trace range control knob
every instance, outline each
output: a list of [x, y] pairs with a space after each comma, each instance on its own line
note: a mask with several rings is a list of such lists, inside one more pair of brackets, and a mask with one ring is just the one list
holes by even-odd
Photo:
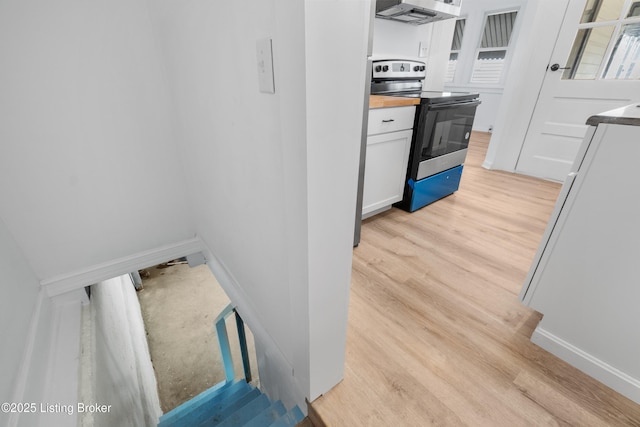
[[425, 70], [425, 66], [421, 66], [419, 67], [420, 71], [424, 71]]
[[387, 72], [389, 68], [387, 65], [385, 65], [382, 67], [382, 71], [384, 72]]
[[375, 72], [380, 72], [382, 68], [380, 65], [377, 65], [375, 68]]
[[420, 67], [416, 65], [416, 66], [413, 67], [414, 72], [415, 71], [419, 71]]

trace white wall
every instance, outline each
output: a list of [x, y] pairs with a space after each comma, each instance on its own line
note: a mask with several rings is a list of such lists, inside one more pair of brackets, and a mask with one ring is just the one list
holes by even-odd
[[[344, 370], [349, 290], [351, 274], [356, 196], [363, 112], [364, 86], [371, 79], [366, 73], [367, 40], [369, 32], [370, 1], [316, 1], [306, 1], [306, 82], [308, 193], [309, 301], [311, 373], [310, 401], [327, 391], [342, 379]], [[323, 64], [340, 64], [340, 77], [331, 82], [332, 92], [326, 89], [326, 75]]]
[[[486, 132], [493, 128], [497, 119], [497, 114], [501, 101], [504, 88], [504, 81], [509, 73], [510, 62], [516, 49], [520, 49], [518, 42], [520, 29], [527, 0], [463, 0], [460, 18], [465, 18], [466, 22], [461, 49], [459, 55], [454, 82], [445, 83], [445, 90], [479, 93], [482, 104], [478, 107], [473, 127], [474, 130]], [[503, 73], [503, 82], [495, 84], [479, 84], [470, 82], [474, 63], [484, 27], [487, 14], [504, 12], [518, 9], [518, 14], [515, 27], [511, 37], [510, 46]]]
[[79, 352], [79, 341], [80, 307], [83, 301], [83, 289], [60, 298], [51, 299], [41, 290], [34, 272], [2, 220], [0, 218], [0, 274], [2, 297], [0, 301], [0, 339], [4, 343], [0, 355], [0, 403], [35, 403], [35, 411], [0, 413], [0, 425], [13, 427], [20, 426], [30, 427], [39, 426], [52, 427], [74, 425], [77, 417], [75, 406], [70, 412], [43, 413], [40, 404], [77, 404], [77, 360]]
[[547, 65], [559, 31], [566, 6], [566, 1], [550, 2], [539, 0], [528, 0], [521, 16], [522, 20], [517, 48], [514, 52], [501, 103], [496, 118], [494, 130], [483, 166], [492, 169], [514, 171], [545, 74]]
[[[173, 132], [168, 93], [145, 2], [125, 0], [88, 2], [73, 0], [23, 2], [18, 0], [0, 2], [0, 56], [4, 59], [0, 71], [0, 137], [2, 152], [0, 159], [0, 213], [40, 280], [48, 280], [118, 258], [193, 237], [194, 231], [183, 191], [185, 184]], [[121, 173], [112, 174], [115, 167]]]
[[[444, 77], [448, 61], [455, 23], [454, 19], [447, 20], [416, 26], [383, 19], [374, 19], [373, 59], [407, 59], [425, 62], [427, 74], [423, 84], [423, 90], [441, 91], [444, 87]], [[420, 57], [420, 45], [423, 41], [428, 47], [427, 57]]]
[[[184, 2], [156, 1], [82, 3], [77, 0], [64, 0], [53, 4], [10, 1], [0, 4], [0, 52], [7, 65], [0, 68], [0, 114], [10, 119], [0, 122], [0, 138], [5, 155], [0, 157], [0, 213], [42, 284], [84, 273], [121, 259], [195, 236], [196, 232], [204, 244], [211, 267], [251, 327], [262, 350], [261, 366], [278, 377], [264, 382], [270, 395], [305, 408], [304, 396], [313, 399], [341, 380], [343, 372], [359, 145], [365, 72], [366, 13], [370, 3], [323, 0], [225, 3], [196, 0]], [[57, 338], [66, 343], [79, 333], [79, 301], [54, 306], [44, 297], [32, 349], [46, 361], [48, 353], [35, 351], [43, 347], [58, 355]], [[258, 92], [255, 47], [256, 39], [273, 38], [276, 94]], [[327, 91], [324, 70], [317, 66], [327, 60], [345, 67], [334, 91]], [[48, 317], [61, 319], [56, 325], [72, 324], [74, 331], [60, 336], [42, 326]], [[75, 357], [73, 348], [61, 356]]]
[[[256, 344], [269, 358], [259, 358], [261, 379], [265, 380], [269, 364], [290, 366], [295, 358], [301, 362], [296, 367], [302, 377], [308, 370], [308, 319], [305, 315], [293, 317], [294, 312], [307, 313], [306, 289], [307, 285], [306, 169], [303, 5], [295, 1], [273, 3], [260, 1], [215, 3], [204, 1], [177, 2], [159, 1], [151, 5], [159, 42], [164, 49], [168, 75], [172, 87], [190, 193], [193, 200], [197, 232], [209, 249], [209, 265], [254, 333]], [[273, 39], [276, 94], [259, 93], [255, 41], [266, 37]], [[273, 370], [287, 376], [279, 380], [290, 385], [295, 382], [290, 368]], [[300, 384], [299, 394], [304, 396], [309, 384]], [[294, 387], [285, 386], [291, 402]], [[296, 295], [292, 290], [295, 286], [301, 289]]]
[[83, 402], [94, 402], [104, 405], [111, 405], [111, 410], [103, 414], [80, 413], [83, 426], [120, 426], [125, 427], [156, 426], [162, 413], [159, 400], [154, 372], [147, 344], [146, 335], [138, 301], [130, 276], [126, 275], [93, 285], [91, 289], [90, 316], [85, 316], [85, 327], [90, 327], [91, 331], [83, 342], [82, 375], [90, 376], [91, 388], [83, 390], [79, 400]]
[[[299, 1], [215, 3], [198, 0], [187, 2], [150, 2], [158, 40], [164, 51], [187, 175], [196, 218], [196, 230], [207, 248], [208, 264], [255, 335], [261, 381], [272, 398], [282, 398], [289, 405], [296, 403], [304, 408], [304, 397], [315, 398], [341, 379], [343, 370], [355, 200], [365, 67], [364, 31], [367, 2]], [[269, 37], [273, 42], [275, 94], [259, 93], [256, 63], [256, 40]], [[324, 59], [341, 66], [340, 80], [327, 92]]]
[[[14, 390], [18, 383], [18, 377], [29, 335], [31, 321], [36, 309], [38, 294], [38, 282], [26, 259], [0, 217], [0, 289], [2, 293], [0, 300], [0, 339], [3, 343], [0, 357], [0, 402], [12, 402], [14, 397]], [[0, 411], [0, 425], [7, 426], [9, 415]]]

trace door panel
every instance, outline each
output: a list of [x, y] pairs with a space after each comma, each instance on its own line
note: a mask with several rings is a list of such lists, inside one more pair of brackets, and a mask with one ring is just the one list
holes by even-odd
[[[559, 64], [559, 69], [555, 70], [548, 68], [516, 167], [517, 172], [559, 181], [563, 181], [569, 172], [572, 163], [587, 129], [585, 122], [592, 115], [631, 103], [640, 91], [640, 80], [576, 80], [562, 79], [570, 74], [569, 70], [565, 70], [570, 53], [575, 54], [572, 48], [585, 7], [586, 0], [569, 0], [563, 22], [549, 64]], [[588, 52], [583, 55], [581, 65], [586, 61]]]

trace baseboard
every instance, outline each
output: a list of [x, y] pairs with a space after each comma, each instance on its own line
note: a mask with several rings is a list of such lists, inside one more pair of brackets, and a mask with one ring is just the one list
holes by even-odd
[[547, 331], [538, 326], [532, 335], [531, 341], [563, 360], [635, 402], [640, 404], [640, 380], [632, 377], [600, 360]]
[[92, 266], [66, 274], [42, 280], [41, 285], [48, 295], [52, 297], [125, 274], [198, 252], [202, 251], [202, 244], [198, 236], [194, 238], [152, 249]]

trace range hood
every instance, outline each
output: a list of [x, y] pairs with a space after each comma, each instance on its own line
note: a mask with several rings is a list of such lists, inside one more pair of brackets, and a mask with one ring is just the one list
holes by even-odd
[[460, 0], [377, 0], [376, 5], [376, 17], [414, 25], [420, 25], [436, 21], [458, 17], [460, 14]]

